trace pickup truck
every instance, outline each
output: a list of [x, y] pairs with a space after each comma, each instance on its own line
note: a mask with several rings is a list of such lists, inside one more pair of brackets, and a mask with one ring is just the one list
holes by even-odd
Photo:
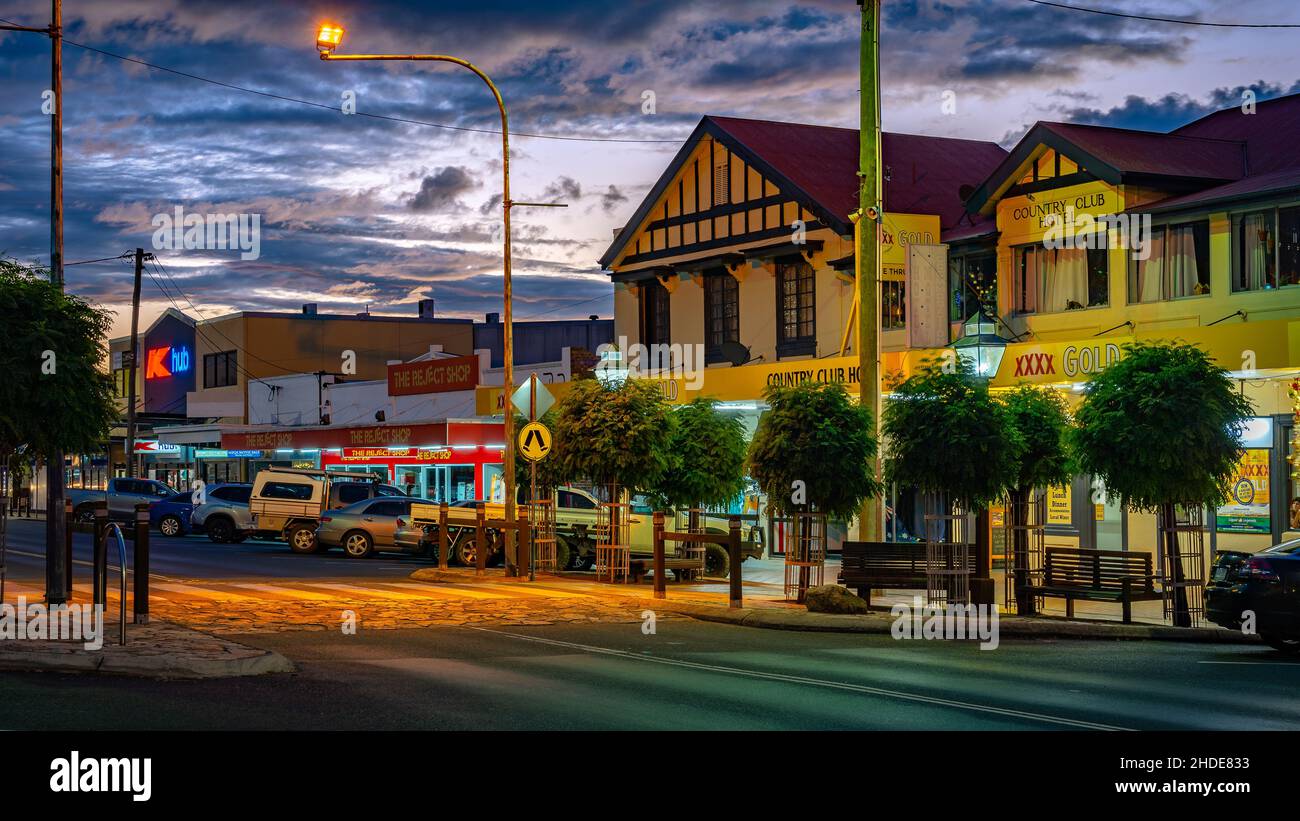
[[94, 516], [95, 503], [107, 501], [109, 518], [118, 521], [132, 521], [135, 505], [142, 503], [150, 504], [175, 495], [178, 491], [157, 480], [120, 477], [109, 480], [107, 490], [69, 488], [65, 490], [66, 496], [72, 503], [74, 519], [82, 523], [92, 523]]
[[255, 478], [249, 500], [249, 510], [256, 535], [285, 540], [293, 552], [301, 554], [316, 553], [321, 547], [314, 535], [324, 510], [335, 510], [358, 501], [379, 496], [407, 497], [399, 488], [380, 483], [374, 473], [353, 473], [306, 469], [271, 467], [260, 471]]

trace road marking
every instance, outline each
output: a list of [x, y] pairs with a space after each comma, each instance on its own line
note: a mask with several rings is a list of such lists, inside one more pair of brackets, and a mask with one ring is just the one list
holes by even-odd
[[590, 594], [565, 591], [558, 591], [540, 587], [534, 587], [530, 585], [494, 584], [493, 588], [521, 594], [552, 598], [590, 598]]
[[498, 595], [474, 590], [469, 590], [452, 587], [446, 584], [424, 584], [400, 582], [381, 582], [385, 586], [418, 591], [428, 598], [439, 598], [449, 595], [453, 597], [457, 596], [474, 599], [497, 599], [502, 597]]
[[313, 601], [338, 601], [338, 596], [265, 584], [251, 583], [230, 583], [230, 586], [298, 599]]
[[1214, 661], [1202, 660], [1197, 663], [1204, 664], [1241, 665], [1256, 666], [1281, 666], [1300, 667], [1300, 663], [1294, 662], [1239, 661]]
[[340, 583], [302, 582], [305, 586], [335, 590], [357, 596], [367, 596], [387, 599], [409, 601], [416, 597], [408, 593], [390, 592], [368, 587], [363, 587]]
[[633, 653], [614, 649], [506, 632], [468, 625], [461, 625], [468, 629], [549, 645], [574, 649], [598, 655], [606, 655], [632, 660], [758, 679], [848, 691], [963, 710], [1024, 719], [1083, 729], [1114, 731], [1131, 731], [1128, 728], [1007, 708], [1003, 708], [956, 700], [854, 684], [777, 673], [763, 672]]
[[151, 589], [160, 589], [186, 596], [216, 600], [236, 600], [257, 601], [261, 599], [232, 592], [214, 590], [191, 585], [167, 583], [151, 583]]

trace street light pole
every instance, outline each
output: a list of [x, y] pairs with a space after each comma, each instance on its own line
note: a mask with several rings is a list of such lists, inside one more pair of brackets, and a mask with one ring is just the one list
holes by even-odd
[[[861, 7], [860, 78], [860, 123], [859, 218], [855, 226], [858, 302], [858, 346], [860, 403], [871, 411], [877, 433], [880, 429], [879, 332], [880, 314], [878, 304], [878, 221], [883, 204], [879, 181], [880, 149], [879, 72], [878, 66], [879, 0], [859, 0]], [[864, 541], [880, 541], [882, 537], [881, 499], [869, 498], [862, 505], [859, 517], [860, 538]], [[879, 476], [879, 461], [874, 459], [871, 466], [873, 475]]]
[[[512, 522], [516, 519], [515, 428], [510, 399], [513, 393], [513, 349], [511, 215], [513, 204], [511, 199], [509, 170], [510, 160], [508, 114], [500, 91], [487, 74], [469, 61], [449, 55], [433, 54], [382, 55], [376, 54], [341, 55], [332, 53], [343, 37], [343, 28], [326, 26], [322, 28], [317, 43], [322, 61], [429, 61], [453, 63], [472, 71], [488, 86], [498, 106], [502, 123], [503, 260], [504, 329], [504, 431], [505, 445], [504, 464], [506, 521]], [[514, 531], [508, 529], [508, 544], [516, 539]]]

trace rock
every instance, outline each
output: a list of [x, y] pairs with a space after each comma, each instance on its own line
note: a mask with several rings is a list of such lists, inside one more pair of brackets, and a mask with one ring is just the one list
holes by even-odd
[[833, 584], [827, 584], [809, 588], [806, 593], [805, 602], [808, 612], [814, 612], [844, 614], [864, 614], [870, 611], [867, 602], [844, 587]]

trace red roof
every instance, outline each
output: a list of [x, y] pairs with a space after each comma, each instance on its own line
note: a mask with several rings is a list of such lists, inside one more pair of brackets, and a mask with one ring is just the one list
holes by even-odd
[[[944, 229], [957, 226], [964, 213], [961, 187], [978, 185], [1006, 156], [1005, 150], [993, 142], [883, 132], [882, 137], [882, 166], [885, 210], [903, 213], [938, 214]], [[799, 188], [801, 192], [830, 212], [845, 217], [858, 209], [859, 130], [725, 117], [706, 117], [712, 123]]]
[[1123, 174], [1147, 174], [1164, 176], [1204, 178], [1214, 180], [1237, 180], [1245, 173], [1244, 143], [1237, 139], [1208, 138], [1190, 135], [1171, 135], [1152, 132], [1087, 125], [1043, 122], [1039, 124]]
[[1300, 167], [1300, 98], [1300, 93], [1256, 103], [1255, 114], [1247, 114], [1238, 106], [1216, 112], [1174, 130], [1171, 134], [1181, 137], [1208, 138], [1237, 141], [1245, 146], [1245, 175], [1265, 174], [1283, 169]]

